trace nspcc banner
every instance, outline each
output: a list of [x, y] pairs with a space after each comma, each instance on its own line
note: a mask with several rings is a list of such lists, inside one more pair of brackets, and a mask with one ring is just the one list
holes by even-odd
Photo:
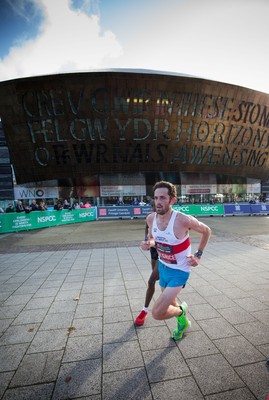
[[54, 211], [37, 211], [29, 213], [18, 213], [0, 214], [0, 233], [29, 230], [59, 225], [83, 222], [92, 221], [96, 219], [96, 209], [97, 208], [93, 207], [89, 209], [68, 210]]
[[223, 204], [213, 204], [195, 205], [191, 205], [186, 204], [182, 205], [174, 205], [173, 208], [174, 210], [179, 211], [188, 215], [198, 216], [219, 215], [224, 215], [224, 209]]

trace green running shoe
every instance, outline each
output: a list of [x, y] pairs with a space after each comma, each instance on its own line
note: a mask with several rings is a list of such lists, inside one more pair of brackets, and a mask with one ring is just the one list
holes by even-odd
[[187, 328], [191, 326], [191, 322], [188, 319], [186, 313], [187, 315], [187, 305], [184, 301], [181, 305], [182, 313], [181, 315], [176, 317], [178, 322], [178, 326], [177, 327], [173, 332], [171, 336], [174, 340], [178, 340], [181, 339], [184, 333], [187, 329]]

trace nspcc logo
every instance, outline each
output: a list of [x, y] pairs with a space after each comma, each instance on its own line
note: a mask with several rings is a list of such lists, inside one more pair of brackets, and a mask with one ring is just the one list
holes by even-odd
[[44, 216], [38, 217], [37, 222], [39, 223], [54, 222], [56, 221], [56, 217], [53, 215], [49, 216]]
[[179, 208], [180, 212], [187, 213], [189, 213], [189, 206], [180, 206]]
[[79, 218], [93, 217], [94, 215], [94, 213], [92, 212], [82, 212], [84, 213], [79, 213]]
[[201, 206], [201, 210], [204, 212], [218, 212], [218, 206], [211, 205], [207, 205], [205, 206]]

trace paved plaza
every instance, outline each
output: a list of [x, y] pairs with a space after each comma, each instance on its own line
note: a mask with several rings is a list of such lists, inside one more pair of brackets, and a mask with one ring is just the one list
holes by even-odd
[[[138, 248], [144, 233], [145, 220], [99, 221], [0, 235], [0, 400], [58, 400], [62, 399], [107, 400], [129, 399], [158, 400], [267, 400], [269, 393], [269, 366], [266, 361], [269, 357], [269, 218], [265, 216], [253, 217], [210, 217], [201, 219], [212, 228], [213, 234], [198, 267], [193, 269], [190, 280], [179, 296], [189, 304], [189, 315], [192, 325], [182, 340], [175, 343], [169, 336], [176, 325], [176, 318], [165, 321], [155, 321], [150, 313], [143, 327], [136, 328], [133, 322], [143, 306], [147, 283], [151, 271], [149, 253]], [[198, 236], [191, 231], [193, 250], [197, 250]], [[154, 299], [161, 292], [157, 284]]]

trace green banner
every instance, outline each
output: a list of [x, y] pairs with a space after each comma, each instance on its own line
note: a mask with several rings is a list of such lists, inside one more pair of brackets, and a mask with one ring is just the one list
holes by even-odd
[[224, 215], [224, 208], [223, 204], [212, 204], [196, 205], [192, 205], [184, 204], [182, 205], [174, 205], [173, 208], [175, 210], [184, 213], [188, 215], [197, 216], [201, 216], [220, 215]]
[[[92, 221], [97, 219], [97, 214], [96, 207], [86, 209], [53, 211], [37, 211], [29, 213], [16, 213], [0, 214], [0, 233], [15, 232], [42, 228], [60, 225]], [[184, 204], [182, 205], [174, 205], [173, 209], [184, 213], [188, 215], [199, 216], [224, 215], [224, 206], [221, 204], [192, 205]]]
[[96, 220], [96, 209], [97, 208], [93, 207], [88, 209], [68, 210], [54, 211], [36, 211], [29, 213], [16, 213], [0, 214], [0, 233], [4, 233], [11, 232], [29, 230], [36, 229], [53, 226], [67, 224], [85, 222]]

